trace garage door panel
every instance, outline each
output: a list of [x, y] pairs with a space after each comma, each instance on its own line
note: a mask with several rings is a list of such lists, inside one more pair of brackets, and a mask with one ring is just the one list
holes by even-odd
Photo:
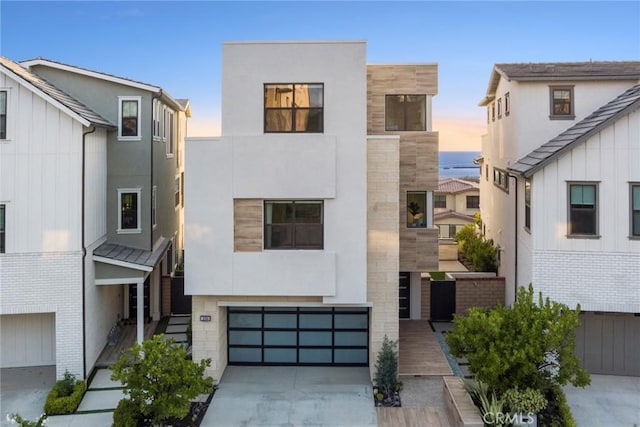
[[17, 367], [51, 365], [55, 365], [55, 317], [53, 313], [2, 315], [0, 321], [0, 332], [2, 345], [0, 363], [0, 367]]

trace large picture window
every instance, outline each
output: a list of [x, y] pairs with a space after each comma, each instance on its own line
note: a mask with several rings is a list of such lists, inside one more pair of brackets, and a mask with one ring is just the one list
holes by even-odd
[[569, 236], [596, 236], [598, 232], [597, 221], [597, 185], [584, 183], [571, 183], [569, 186]]
[[385, 102], [385, 130], [390, 131], [426, 131], [426, 95], [386, 95]]
[[323, 201], [264, 201], [264, 249], [323, 249]]
[[631, 185], [631, 236], [634, 238], [640, 238], [640, 183], [635, 183]]
[[118, 205], [119, 209], [118, 224], [118, 233], [124, 234], [129, 233], [137, 233], [141, 232], [140, 213], [140, 189], [118, 189]]
[[324, 84], [320, 83], [292, 83], [288, 84], [264, 84], [264, 131], [268, 133], [293, 133], [297, 132], [308, 133], [323, 133]]
[[141, 97], [119, 97], [119, 132], [118, 136], [120, 140], [141, 140], [141, 108], [140, 110]]
[[427, 193], [424, 191], [409, 191], [407, 194], [407, 228], [426, 228], [427, 226], [426, 210], [427, 198]]

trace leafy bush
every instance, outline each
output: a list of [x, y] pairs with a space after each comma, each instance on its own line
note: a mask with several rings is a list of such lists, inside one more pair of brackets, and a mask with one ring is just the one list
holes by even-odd
[[76, 377], [72, 374], [67, 371], [66, 370], [63, 376], [63, 379], [57, 381], [54, 387], [59, 397], [70, 396], [73, 392], [76, 381]]
[[[474, 270], [485, 272], [497, 272], [497, 249], [494, 245], [493, 240], [486, 240], [477, 233], [475, 224], [468, 224], [454, 235], [454, 240], [458, 242], [461, 251], [472, 263]], [[478, 216], [477, 221], [481, 222]]]
[[374, 379], [375, 384], [380, 391], [387, 397], [393, 396], [397, 385], [398, 385], [398, 363], [397, 342], [389, 340], [385, 334], [383, 341], [382, 346], [378, 353], [377, 360], [375, 366], [376, 373]]
[[138, 410], [137, 406], [129, 399], [123, 399], [119, 401], [119, 402], [113, 414], [114, 427], [137, 427], [142, 415]]
[[162, 424], [166, 419], [174, 417], [180, 419], [184, 418], [189, 412], [191, 405], [190, 401], [200, 394], [210, 393], [213, 388], [211, 377], [204, 378], [204, 372], [211, 362], [208, 358], [197, 363], [187, 359], [187, 352], [183, 347], [165, 339], [160, 335], [154, 335], [152, 339], [144, 341], [141, 345], [137, 343], [123, 353], [112, 368], [113, 372], [111, 379], [120, 381], [123, 385], [124, 389], [136, 411], [155, 424]]
[[34, 421], [24, 419], [21, 415], [16, 413], [12, 414], [7, 414], [6, 420], [21, 427], [43, 427], [46, 423], [47, 415], [43, 413]]
[[575, 339], [575, 330], [579, 324], [579, 307], [573, 311], [563, 304], [552, 302], [547, 298], [543, 301], [541, 293], [537, 304], [534, 300], [533, 286], [519, 289], [516, 301], [511, 308], [499, 306], [493, 309], [470, 308], [468, 316], [455, 316], [453, 329], [446, 334], [446, 341], [455, 357], [465, 356], [476, 378], [487, 383], [491, 389], [500, 394], [513, 387], [541, 389], [549, 383], [563, 385], [569, 382], [576, 386], [585, 386], [590, 383], [589, 374], [579, 366], [579, 359], [574, 355]]
[[536, 414], [538, 413], [547, 406], [547, 401], [539, 390], [528, 388], [520, 391], [518, 388], [510, 388], [502, 396], [506, 406], [511, 412], [518, 413], [528, 413], [530, 412]]
[[[84, 394], [86, 386], [85, 382], [81, 380], [75, 380], [75, 376], [65, 373], [65, 377], [57, 382], [47, 396], [44, 408], [45, 413], [48, 415], [57, 415], [73, 413], [77, 408]], [[71, 393], [67, 394], [69, 381], [74, 381]]]
[[538, 413], [538, 426], [543, 427], [576, 427], [576, 423], [572, 415], [571, 410], [566, 400], [566, 397], [561, 387], [557, 384], [548, 384], [546, 388], [543, 391], [544, 396], [548, 402], [547, 407]]

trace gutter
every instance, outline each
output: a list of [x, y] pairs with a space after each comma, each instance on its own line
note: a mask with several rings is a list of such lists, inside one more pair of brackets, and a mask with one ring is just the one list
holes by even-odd
[[83, 356], [83, 378], [86, 378], [86, 316], [86, 293], [85, 289], [86, 283], [86, 258], [87, 252], [85, 244], [85, 177], [86, 163], [85, 159], [86, 155], [86, 149], [85, 147], [87, 135], [94, 133], [97, 127], [93, 126], [90, 131], [83, 132], [82, 139], [82, 150], [81, 173], [81, 235], [82, 257], [82, 324], [83, 348], [82, 352]]

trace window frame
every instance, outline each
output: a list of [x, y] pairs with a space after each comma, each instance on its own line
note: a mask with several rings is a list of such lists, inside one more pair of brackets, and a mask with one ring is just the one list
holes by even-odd
[[166, 143], [166, 158], [173, 158], [175, 151], [175, 141], [176, 137], [175, 133], [176, 129], [175, 122], [175, 112], [169, 108], [165, 108], [165, 126], [167, 127], [166, 134], [166, 138], [162, 141]]
[[[630, 182], [629, 185], [630, 189], [629, 198], [630, 205], [629, 206], [630, 220], [629, 239], [634, 240], [640, 240], [640, 231], [638, 234], [634, 234], [634, 228], [635, 212], [640, 216], [640, 211], [640, 209], [634, 209], [634, 188], [638, 188], [639, 194], [640, 192], [640, 182]], [[639, 230], [640, 230], [640, 218], [639, 216], [638, 220], [639, 224], [637, 226]], [[638, 195], [639, 199], [638, 203], [640, 206], [640, 194]]]
[[[263, 250], [268, 251], [272, 250], [276, 251], [289, 250], [324, 250], [324, 200], [307, 200], [303, 199], [291, 200], [265, 199], [263, 202]], [[268, 243], [267, 234], [268, 234], [267, 227], [274, 224], [267, 224], [267, 216], [266, 212], [268, 203], [287, 203], [293, 205], [293, 218], [291, 223], [292, 227], [292, 238], [291, 236], [292, 243], [290, 247], [273, 247], [271, 246], [267, 247]], [[295, 207], [297, 201], [300, 204], [316, 203], [320, 205], [320, 224], [322, 227], [321, 240], [318, 247], [296, 247], [296, 224]]]
[[504, 96], [505, 101], [504, 106], [504, 113], [505, 117], [510, 115], [510, 93], [508, 92], [506, 92]]
[[[283, 133], [290, 134], [320, 134], [324, 133], [325, 123], [324, 119], [325, 97], [325, 87], [324, 83], [318, 82], [271, 82], [263, 84], [263, 132], [270, 134], [279, 134]], [[322, 88], [322, 107], [296, 107], [295, 102], [296, 85], [320, 85]], [[266, 92], [268, 86], [285, 86], [289, 85], [293, 86], [292, 105], [291, 107], [267, 107], [265, 98]], [[321, 121], [319, 130], [296, 130], [296, 112], [299, 110], [305, 110], [309, 111], [314, 110], [319, 110], [321, 113]], [[291, 110], [291, 130], [267, 130], [267, 110]]]
[[[466, 203], [466, 209], [479, 209], [480, 207], [480, 196], [478, 195], [466, 195], [465, 201]], [[471, 197], [471, 200], [477, 200], [477, 202], [476, 206], [470, 206], [469, 202]]]
[[[549, 87], [549, 103], [550, 107], [549, 114], [549, 118], [552, 120], [571, 120], [575, 119], [574, 85], [553, 85]], [[556, 114], [554, 107], [556, 104], [554, 96], [555, 91], [569, 91], [569, 113], [563, 114]]]
[[496, 105], [495, 101], [491, 103], [491, 116], [492, 122], [495, 122], [496, 118]]
[[157, 225], [157, 186], [153, 186], [152, 189], [152, 203], [151, 207], [152, 211], [151, 213], [152, 225], [152, 229], [155, 229]]
[[[118, 134], [117, 139], [120, 141], [138, 141], [142, 140], [142, 129], [141, 125], [142, 113], [142, 96], [118, 96]], [[137, 101], [137, 131], [136, 135], [126, 136], [122, 134], [123, 129], [122, 122], [123, 118], [122, 113], [123, 102], [129, 102], [131, 101]]]
[[[8, 120], [9, 114], [8, 115], [9, 105], [9, 101], [10, 97], [9, 94], [9, 90], [5, 88], [0, 88], [0, 96], [4, 93], [4, 111], [0, 110], [0, 141], [5, 141], [9, 139], [8, 136], [9, 132], [8, 131], [9, 124]], [[4, 123], [4, 133], [3, 135], [2, 123]], [[4, 118], [4, 121], [1, 119]]]
[[498, 98], [497, 103], [497, 118], [500, 119], [502, 118], [502, 98]]
[[[407, 214], [406, 229], [425, 229], [429, 227], [428, 220], [428, 211], [427, 213], [428, 205], [428, 192], [425, 190], [408, 190], [406, 193], [406, 206], [405, 206]], [[409, 194], [415, 194], [424, 195], [424, 203], [423, 212], [419, 212], [416, 214], [423, 213], [423, 225], [412, 225], [416, 224], [415, 219], [410, 224], [409, 219]], [[413, 218], [416, 215], [411, 214]]]
[[529, 233], [531, 230], [531, 199], [532, 183], [531, 179], [525, 178], [524, 183], [524, 216], [525, 214], [524, 223], [524, 227]]
[[161, 138], [161, 132], [160, 128], [161, 122], [159, 112], [161, 108], [161, 104], [159, 100], [155, 99], [153, 100], [152, 111], [153, 135], [153, 140], [158, 142]]
[[[427, 100], [427, 94], [419, 94], [399, 93], [397, 94], [385, 94], [385, 131], [390, 132], [422, 132], [427, 131], [427, 120], [428, 116], [427, 111], [428, 107]], [[422, 97], [424, 100], [424, 128], [418, 129], [407, 130], [407, 105], [406, 98], [407, 96], [416, 97]], [[403, 96], [402, 107], [403, 111], [402, 118], [402, 128], [394, 129], [390, 129], [387, 124], [387, 114], [388, 110], [387, 105], [387, 101], [389, 97], [398, 97]]]
[[0, 211], [2, 211], [0, 218], [0, 254], [6, 253], [6, 222], [7, 204], [1, 202], [0, 207]]
[[508, 172], [502, 169], [493, 166], [493, 184], [500, 189], [508, 194], [509, 192], [509, 176]]
[[178, 174], [179, 175], [175, 175], [174, 182], [174, 209], [176, 210], [180, 208], [181, 190], [181, 176]]
[[[117, 190], [118, 222], [117, 234], [138, 234], [142, 232], [141, 221], [141, 213], [142, 209], [141, 196], [142, 191], [141, 188], [118, 188]], [[137, 221], [136, 228], [122, 228], [122, 195], [131, 193], [137, 195]]]
[[[599, 181], [567, 181], [567, 238], [575, 238], [596, 239], [600, 239], [599, 230]], [[571, 188], [574, 186], [589, 186], [594, 188], [594, 229], [592, 233], [572, 233], [572, 213], [573, 209], [581, 209], [579, 208], [572, 208], [571, 197]]]
[[[447, 207], [447, 202], [446, 204], [447, 198], [446, 194], [434, 194], [433, 197], [434, 197], [433, 202], [433, 208], [436, 209], [436, 208], [441, 209], [446, 209]], [[438, 206], [438, 198], [444, 198], [444, 206]]]

